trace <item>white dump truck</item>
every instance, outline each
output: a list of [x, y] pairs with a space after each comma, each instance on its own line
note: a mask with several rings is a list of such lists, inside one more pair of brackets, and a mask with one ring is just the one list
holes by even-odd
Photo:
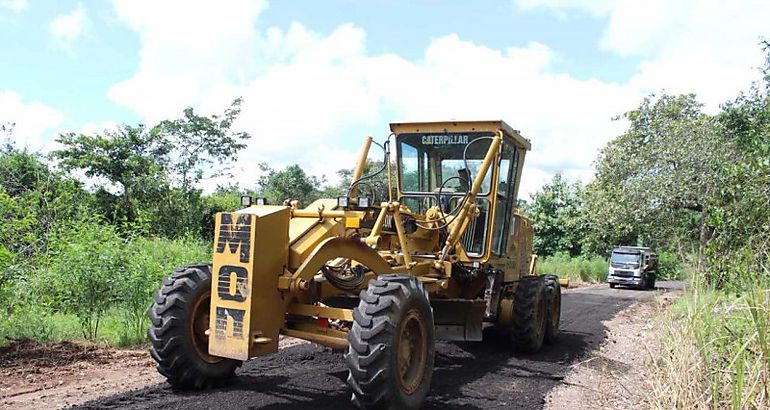
[[607, 280], [611, 288], [615, 288], [618, 284], [633, 287], [639, 289], [654, 289], [657, 274], [658, 264], [658, 255], [652, 252], [650, 248], [646, 247], [618, 246], [613, 249], [611, 255]]

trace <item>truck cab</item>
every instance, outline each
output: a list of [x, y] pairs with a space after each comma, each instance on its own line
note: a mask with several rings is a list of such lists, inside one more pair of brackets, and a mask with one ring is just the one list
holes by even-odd
[[652, 252], [650, 248], [646, 247], [619, 246], [612, 249], [608, 271], [608, 282], [610, 287], [614, 288], [618, 285], [630, 286], [635, 288], [644, 289], [654, 289], [657, 273], [658, 259], [658, 255]]

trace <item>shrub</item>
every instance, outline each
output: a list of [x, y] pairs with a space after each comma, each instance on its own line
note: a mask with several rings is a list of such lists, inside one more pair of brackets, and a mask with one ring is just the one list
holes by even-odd
[[608, 262], [600, 256], [592, 255], [582, 255], [575, 257], [571, 257], [565, 252], [557, 252], [556, 254], [544, 258], [538, 262], [536, 271], [540, 274], [547, 273], [553, 273], [558, 275], [563, 278], [568, 278], [573, 281], [586, 282], [594, 282], [606, 280], [608, 269]]
[[0, 319], [0, 344], [4, 342], [8, 339], [29, 339], [41, 341], [49, 341], [54, 339], [55, 327], [51, 319], [52, 313], [44, 307], [33, 303], [24, 303], [18, 305], [11, 314], [3, 315]]
[[104, 225], [92, 220], [86, 220], [55, 232], [48, 255], [48, 266], [41, 275], [41, 286], [49, 286], [52, 295], [51, 306], [76, 315], [80, 321], [84, 337], [91, 340], [96, 338], [101, 318], [108, 309], [115, 304], [119, 296], [120, 280], [126, 273], [130, 255], [125, 252], [126, 241], [120, 237], [112, 226]]
[[685, 276], [682, 263], [680, 259], [676, 254], [662, 250], [659, 255], [658, 278], [670, 280], [677, 280], [681, 279]]
[[184, 237], [179, 239], [172, 240], [157, 238], [135, 238], [126, 245], [126, 252], [129, 256], [126, 264], [124, 273], [119, 280], [117, 289], [120, 312], [123, 327], [120, 337], [120, 345], [132, 344], [142, 341], [148, 324], [146, 313], [151, 304], [153, 292], [160, 287], [161, 280], [170, 274], [175, 267], [198, 262], [208, 262], [211, 258], [210, 247], [200, 240], [189, 237]]

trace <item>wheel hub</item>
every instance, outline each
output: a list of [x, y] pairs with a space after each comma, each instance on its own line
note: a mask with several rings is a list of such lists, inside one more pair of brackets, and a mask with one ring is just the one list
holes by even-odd
[[408, 311], [399, 328], [396, 353], [397, 357], [397, 369], [396, 376], [400, 389], [407, 394], [413, 393], [420, 385], [425, 373], [425, 366], [427, 359], [426, 355], [427, 349], [427, 333], [422, 315], [418, 310], [413, 309]]
[[189, 328], [191, 333], [190, 338], [197, 355], [203, 360], [208, 363], [215, 363], [221, 360], [221, 358], [213, 356], [208, 353], [208, 336], [206, 333], [210, 325], [210, 305], [211, 297], [210, 292], [204, 292], [195, 302], [191, 311]]

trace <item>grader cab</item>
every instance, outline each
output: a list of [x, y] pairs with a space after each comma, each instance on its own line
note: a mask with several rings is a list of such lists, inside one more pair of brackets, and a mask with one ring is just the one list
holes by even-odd
[[[391, 123], [391, 136], [381, 145], [386, 155], [379, 173], [362, 175], [373, 139], [366, 138], [347, 193], [337, 198], [318, 200], [303, 208], [294, 200], [285, 205], [269, 205], [263, 200], [234, 212], [219, 213], [216, 218], [213, 264], [178, 268], [156, 294], [150, 313], [151, 354], [169, 383], [178, 388], [202, 388], [226, 382], [243, 360], [276, 352], [280, 335], [291, 336], [345, 351], [353, 403], [362, 408], [419, 409], [428, 393], [433, 370], [434, 340], [482, 341], [485, 327], [506, 337], [517, 349], [531, 353], [557, 338], [561, 299], [558, 278], [552, 275], [536, 276], [531, 223], [515, 209], [524, 157], [531, 143], [502, 121], [453, 122]], [[387, 179], [388, 189], [382, 198], [375, 198], [371, 183], [374, 178]], [[394, 143], [395, 161], [390, 159]]]

